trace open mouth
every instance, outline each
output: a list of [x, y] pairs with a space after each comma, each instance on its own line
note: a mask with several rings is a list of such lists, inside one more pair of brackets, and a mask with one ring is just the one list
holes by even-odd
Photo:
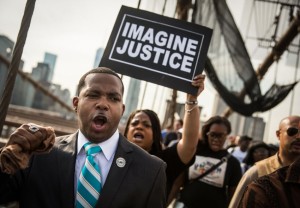
[[100, 127], [104, 125], [106, 122], [107, 124], [107, 118], [106, 117], [102, 115], [100, 115], [96, 116], [93, 120], [93, 121], [95, 124], [95, 125]]
[[134, 139], [139, 140], [140, 140], [144, 139], [144, 135], [141, 133], [138, 132], [133, 135]]
[[297, 148], [300, 148], [300, 141], [296, 140], [298, 141], [293, 142], [292, 145], [293, 146]]

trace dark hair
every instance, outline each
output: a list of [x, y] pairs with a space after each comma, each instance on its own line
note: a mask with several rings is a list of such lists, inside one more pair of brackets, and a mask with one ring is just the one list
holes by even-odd
[[253, 157], [253, 153], [256, 149], [260, 148], [264, 148], [268, 150], [269, 154], [268, 153], [268, 157], [272, 155], [270, 155], [270, 150], [268, 145], [264, 142], [257, 141], [252, 144], [248, 150], [248, 151], [244, 159], [243, 158], [243, 163], [247, 164], [248, 166], [252, 166], [255, 162]]
[[90, 74], [97, 73], [109, 74], [114, 76], [120, 79], [122, 86], [122, 95], [124, 92], [124, 86], [122, 81], [118, 74], [114, 71], [106, 67], [100, 67], [93, 69], [87, 72], [80, 78], [77, 88], [77, 95], [79, 96], [81, 90], [85, 85], [85, 81], [86, 77]]
[[128, 130], [130, 125], [131, 121], [136, 114], [142, 112], [146, 114], [150, 119], [152, 125], [153, 139], [152, 147], [150, 152], [148, 153], [155, 155], [157, 155], [161, 153], [162, 151], [162, 139], [161, 130], [160, 121], [157, 115], [154, 111], [147, 109], [143, 109], [141, 110], [137, 110], [131, 113], [127, 121], [126, 126], [124, 132], [124, 136], [127, 137]]
[[205, 123], [202, 128], [201, 134], [202, 138], [201, 139], [207, 144], [208, 142], [208, 138], [207, 133], [209, 132], [210, 128], [213, 124], [220, 124], [224, 125], [227, 129], [227, 135], [231, 133], [231, 125], [227, 118], [226, 117], [218, 116], [214, 116], [205, 122]]
[[242, 137], [241, 135], [238, 141], [251, 141], [254, 139], [246, 135], [242, 135]]
[[183, 119], [178, 119], [174, 120], [179, 122], [182, 127], [183, 125]]
[[277, 151], [278, 153], [279, 148], [278, 144], [268, 144], [270, 153], [270, 156], [276, 154]]

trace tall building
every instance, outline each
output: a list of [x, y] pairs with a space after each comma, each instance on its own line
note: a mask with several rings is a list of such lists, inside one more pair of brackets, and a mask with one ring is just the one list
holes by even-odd
[[[13, 46], [14, 48], [14, 42], [12, 41], [7, 37], [3, 35], [0, 35], [0, 55], [4, 58], [10, 61], [12, 56]], [[2, 62], [0, 60], [0, 94], [1, 96], [4, 89], [8, 72], [8, 66]]]
[[[25, 106], [28, 107], [32, 107], [36, 90], [34, 86], [30, 83], [28, 81], [22, 80], [23, 84], [22, 85], [23, 93], [20, 95], [21, 99], [22, 102], [18, 103], [17, 105]], [[26, 75], [31, 76], [31, 74], [26, 72], [25, 74], [28, 74]]]
[[13, 48], [14, 46], [14, 42], [7, 37], [3, 35], [0, 35], [0, 54], [5, 58], [9, 60], [11, 60]]
[[[50, 69], [49, 64], [45, 63], [38, 63], [37, 66], [32, 69], [32, 73], [31, 75], [34, 80], [37, 81], [43, 86], [48, 89], [50, 89], [51, 84], [48, 80], [49, 75], [51, 70]], [[34, 98], [32, 106], [34, 108], [40, 109], [47, 110], [47, 109], [49, 105], [49, 98], [45, 96], [44, 97], [44, 93], [38, 90], [35, 90]]]
[[[31, 106], [31, 102], [29, 100], [33, 98], [33, 88], [30, 83], [29, 83], [25, 80], [18, 74], [17, 74], [12, 94], [10, 103], [14, 105], [26, 106], [30, 107]], [[29, 101], [29, 105], [25, 105], [26, 101], [28, 103]]]
[[54, 71], [57, 57], [57, 55], [46, 52], [45, 51], [44, 57], [44, 61], [42, 62], [49, 65], [49, 72], [46, 80], [49, 82], [53, 82], [52, 81], [54, 75]]
[[125, 111], [122, 118], [121, 123], [124, 124], [125, 124], [131, 112], [132, 112], [136, 109], [137, 109], [138, 104], [138, 100], [140, 91], [140, 82], [142, 81], [132, 78], [130, 78], [129, 86], [128, 88], [128, 92], [135, 92], [133, 93], [128, 93], [126, 97], [125, 106], [126, 106]]
[[246, 117], [245, 120], [243, 127], [244, 131], [243, 129], [244, 134], [249, 135], [250, 135], [256, 140], [263, 141], [265, 128], [266, 124], [263, 119], [264, 118], [256, 117]]
[[50, 83], [48, 80], [49, 75], [51, 70], [49, 66], [49, 64], [45, 63], [38, 63], [38, 65], [32, 69], [32, 78], [37, 81], [49, 82]]
[[[67, 89], [63, 89], [62, 90], [61, 85], [52, 83], [49, 90], [52, 94], [59, 98], [60, 100], [65, 101], [65, 104], [72, 105], [72, 100], [70, 99], [71, 95], [70, 91]], [[48, 102], [48, 106], [47, 110], [53, 111], [54, 112], [58, 112], [63, 116], [68, 119], [72, 119], [75, 118], [75, 114], [70, 114], [70, 113], [67, 109], [63, 108], [62, 107], [58, 102], [56, 102], [52, 99], [51, 98]]]
[[104, 52], [104, 48], [98, 48], [96, 52], [96, 54], [94, 62], [94, 68], [98, 67]]
[[[0, 35], [0, 53], [1, 57], [9, 61], [13, 60], [12, 59], [13, 52], [14, 42], [7, 37], [3, 35]], [[23, 96], [24, 96], [22, 89], [23, 91], [23, 79], [19, 76], [21, 75], [17, 74], [15, 80], [13, 91], [11, 97], [11, 103], [13, 104], [17, 104], [21, 103], [22, 97]], [[0, 61], [0, 96], [1, 96], [4, 90], [8, 73], [9, 66], [3, 62]], [[22, 71], [24, 63], [21, 59], [19, 66], [19, 70], [21, 70]]]

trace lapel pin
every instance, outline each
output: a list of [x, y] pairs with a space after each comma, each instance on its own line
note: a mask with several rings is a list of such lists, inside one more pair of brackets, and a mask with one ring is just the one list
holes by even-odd
[[126, 162], [124, 158], [120, 157], [116, 159], [116, 163], [118, 167], [123, 168], [125, 166]]

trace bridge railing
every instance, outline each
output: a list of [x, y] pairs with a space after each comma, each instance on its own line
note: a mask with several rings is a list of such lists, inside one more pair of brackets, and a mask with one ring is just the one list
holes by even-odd
[[33, 123], [44, 126], [49, 126], [53, 127], [57, 136], [59, 136], [74, 133], [78, 128], [77, 124], [77, 120], [70, 120], [63, 117], [59, 114], [54, 112], [47, 111], [34, 109], [21, 106], [10, 105], [6, 116], [4, 125], [2, 133], [0, 139], [0, 146], [3, 146], [9, 136], [14, 130], [20, 126], [25, 123]]

